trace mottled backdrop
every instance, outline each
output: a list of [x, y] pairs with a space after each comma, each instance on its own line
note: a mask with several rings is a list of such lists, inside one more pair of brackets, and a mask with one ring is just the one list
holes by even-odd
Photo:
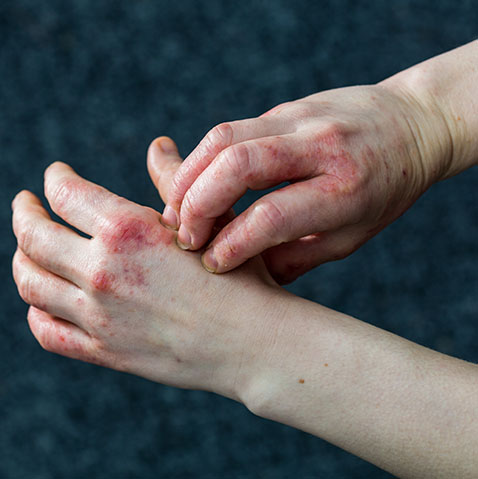
[[[0, 478], [82, 478], [384, 478], [390, 475], [312, 436], [253, 416], [241, 405], [210, 393], [178, 390], [44, 352], [29, 333], [25, 319], [27, 307], [19, 298], [11, 278], [10, 263], [15, 244], [10, 228], [10, 202], [16, 192], [26, 187], [41, 195], [43, 169], [54, 160], [67, 161], [83, 175], [139, 203], [163, 208], [145, 170], [145, 155], [148, 144], [157, 135], [172, 135], [185, 156], [211, 127], [222, 121], [255, 116], [281, 102], [339, 86], [376, 82], [401, 69], [477, 37], [478, 33], [478, 1], [366, 1], [344, 0], [314, 1], [275, 1], [32, 0], [0, 1], [0, 218], [3, 238], [0, 245], [1, 290], [0, 305]], [[406, 215], [347, 260], [326, 265], [297, 281], [290, 289], [296, 293], [345, 312], [430, 347], [472, 361], [478, 361], [478, 272], [477, 169], [433, 187]]]

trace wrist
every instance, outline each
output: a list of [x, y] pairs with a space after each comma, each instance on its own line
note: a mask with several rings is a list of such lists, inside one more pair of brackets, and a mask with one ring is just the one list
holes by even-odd
[[[322, 381], [322, 374], [327, 374], [329, 358], [324, 353], [321, 365], [316, 369], [317, 356], [322, 356], [323, 342], [329, 334], [329, 318], [332, 322], [342, 314], [322, 307], [279, 288], [270, 291], [269, 299], [270, 303], [269, 308], [272, 313], [268, 318], [259, 318], [263, 325], [263, 333], [256, 344], [254, 359], [243, 380], [239, 394], [242, 403], [254, 414], [263, 418], [287, 424], [300, 429], [308, 430], [301, 421], [300, 403], [307, 398], [306, 393], [314, 383]], [[329, 313], [329, 317], [324, 313], [325, 309]], [[321, 311], [317, 317], [317, 309]]]
[[202, 303], [206, 305], [200, 323], [215, 323], [217, 330], [208, 347], [215, 359], [214, 373], [205, 381], [201, 381], [201, 389], [205, 389], [237, 401], [249, 407], [251, 394], [253, 394], [255, 381], [262, 368], [267, 355], [286, 308], [288, 296], [292, 296], [274, 282], [264, 268], [261, 275], [256, 273], [263, 269], [256, 267], [263, 261], [259, 258], [254, 258], [238, 269], [223, 275], [210, 275], [210, 289], [215, 289], [215, 282], [222, 292], [223, 298], [218, 308], [215, 298], [213, 306], [207, 306], [207, 299]]
[[253, 291], [249, 290], [246, 294], [239, 295], [239, 304], [240, 313], [234, 317], [234, 322], [242, 326], [240, 335], [238, 335], [235, 342], [241, 346], [233, 349], [237, 352], [229, 357], [230, 362], [225, 369], [222, 383], [228, 386], [218, 393], [240, 402], [255, 414], [262, 415], [256, 410], [257, 398], [260, 394], [261, 386], [265, 386], [270, 378], [269, 361], [273, 360], [275, 349], [282, 326], [287, 316], [288, 303], [293, 296], [281, 287], [272, 285], [262, 285]]
[[436, 182], [446, 178], [453, 162], [454, 141], [449, 128], [446, 112], [442, 109], [435, 96], [430, 93], [433, 88], [433, 78], [429, 78], [424, 69], [418, 65], [410, 69], [393, 76], [377, 84], [393, 93], [400, 99], [399, 104], [402, 105], [401, 112], [407, 123], [411, 134], [411, 141], [416, 146], [418, 166], [422, 172], [423, 180], [423, 191]]
[[410, 125], [419, 149], [423, 164], [431, 183], [454, 176], [478, 163], [478, 116], [476, 112], [478, 108], [478, 68], [478, 40], [414, 66], [383, 81], [379, 85], [397, 92], [412, 108]]

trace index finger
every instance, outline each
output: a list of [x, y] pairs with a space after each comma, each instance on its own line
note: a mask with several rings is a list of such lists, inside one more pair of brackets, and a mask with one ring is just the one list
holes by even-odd
[[45, 172], [45, 195], [53, 211], [64, 220], [81, 231], [91, 236], [95, 236], [107, 217], [107, 212], [114, 208], [113, 202], [121, 203], [122, 199], [104, 188], [81, 177], [67, 164], [60, 162], [55, 162], [48, 167]]
[[181, 218], [181, 226], [178, 232], [178, 243], [184, 247], [195, 250], [202, 247], [209, 237], [215, 219], [229, 209], [248, 189], [261, 190], [276, 186], [285, 181], [296, 181], [317, 175], [319, 165], [315, 151], [311, 150], [307, 135], [290, 134], [287, 135], [267, 137], [240, 143], [224, 150], [198, 178], [186, 193], [183, 199], [180, 212]]
[[183, 162], [175, 174], [171, 187], [168, 192], [168, 202], [163, 214], [163, 222], [169, 226], [175, 228], [179, 227], [179, 212], [185, 194], [198, 177], [222, 151], [231, 146], [244, 141], [275, 135], [287, 134], [291, 132], [290, 124], [277, 116], [271, 116], [240, 120], [220, 124], [210, 130], [193, 151]]

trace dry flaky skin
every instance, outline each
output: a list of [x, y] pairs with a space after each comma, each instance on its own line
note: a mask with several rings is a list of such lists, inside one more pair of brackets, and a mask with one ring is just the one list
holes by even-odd
[[[228, 210], [249, 189], [263, 189], [285, 182], [293, 183], [262, 197], [218, 233], [203, 260], [210, 270], [219, 273], [231, 270], [249, 258], [263, 253], [270, 272], [278, 282], [287, 283], [321, 263], [345, 257], [398, 217], [433, 183], [460, 171], [477, 161], [476, 152], [468, 140], [476, 129], [476, 98], [463, 101], [461, 91], [473, 91], [475, 80], [468, 74], [476, 68], [476, 42], [450, 54], [453, 58], [438, 58], [377, 85], [351, 87], [323, 92], [277, 106], [260, 117], [220, 124], [211, 130], [182, 164], [173, 178], [164, 215], [166, 224], [180, 223], [178, 237], [183, 247], [194, 250], [202, 247], [209, 239], [216, 218]], [[443, 78], [443, 63], [461, 63], [449, 66], [459, 78], [460, 88], [451, 89]]]
[[[26, 190], [19, 193], [13, 203], [13, 228], [19, 244], [13, 260], [13, 273], [21, 296], [30, 306], [28, 317], [30, 328], [42, 346], [49, 351], [131, 373], [169, 385], [209, 390], [243, 402], [253, 413], [313, 433], [401, 477], [477, 478], [478, 474], [478, 367], [420, 346], [355, 319], [294, 296], [277, 286], [259, 256], [225, 275], [209, 275], [201, 265], [199, 253], [181, 251], [174, 243], [176, 233], [162, 226], [158, 212], [127, 201], [81, 178], [65, 163], [54, 163], [45, 172], [45, 195], [53, 211], [71, 225], [90, 236], [89, 240], [52, 220], [38, 198]], [[331, 228], [335, 217], [354, 219], [341, 233], [359, 243], [364, 236], [354, 236], [354, 227], [371, 235], [403, 211], [430, 183], [451, 175], [476, 162], [478, 127], [475, 63], [478, 41], [449, 54], [458, 61], [459, 89], [473, 93], [468, 101], [452, 101], [460, 96], [450, 83], [433, 79], [441, 63], [454, 63], [446, 55], [395, 77], [374, 88], [348, 89], [357, 93], [350, 120], [321, 130], [318, 147], [328, 172], [314, 177], [321, 195], [333, 200], [334, 206], [323, 205], [325, 224]], [[148, 153], [148, 169], [165, 202], [169, 200], [178, 184], [171, 181], [182, 162], [173, 141], [164, 137], [153, 142]], [[395, 162], [388, 162], [370, 146], [371, 124], [380, 131], [381, 123], [358, 113], [370, 100], [381, 106], [386, 101], [395, 102], [396, 124], [387, 114], [383, 124], [393, 125], [387, 145], [405, 149]], [[278, 209], [259, 207], [273, 230], [277, 220], [286, 228], [290, 218]], [[281, 158], [286, 144], [280, 139], [278, 145], [267, 145], [272, 158]], [[321, 245], [321, 234], [306, 238], [312, 251]], [[290, 118], [304, 119], [304, 105], [295, 106]], [[226, 214], [216, 226], [225, 229], [236, 220]], [[273, 274], [281, 275], [272, 253], [267, 260]], [[418, 102], [414, 92], [426, 91], [427, 81], [434, 95], [423, 93], [423, 102]], [[310, 198], [298, 195], [293, 206], [307, 205]], [[291, 263], [286, 246], [282, 246], [286, 272]], [[274, 118], [292, 106], [280, 106], [268, 116]], [[402, 143], [406, 131], [414, 133], [411, 145]], [[296, 276], [313, 263], [303, 263], [293, 271]], [[224, 187], [237, 188], [217, 171]], [[301, 155], [313, 162], [305, 141]], [[438, 129], [428, 136], [428, 121]], [[336, 96], [334, 91], [321, 96], [322, 109], [327, 95]], [[373, 194], [384, 200], [379, 207]], [[288, 174], [295, 174], [294, 166], [288, 166]], [[438, 103], [432, 98], [443, 90]], [[362, 120], [366, 128], [354, 125]], [[259, 121], [257, 132], [264, 134]], [[239, 169], [235, 179], [242, 181]], [[405, 112], [416, 112], [410, 119]]]

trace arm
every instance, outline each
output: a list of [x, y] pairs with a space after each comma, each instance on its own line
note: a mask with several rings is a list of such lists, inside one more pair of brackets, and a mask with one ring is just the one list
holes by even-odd
[[221, 273], [234, 269], [248, 258], [262, 254], [273, 277], [281, 283], [289, 282], [317, 265], [347, 256], [402, 214], [434, 183], [466, 169], [478, 161], [477, 70], [478, 42], [476, 41], [418, 65], [376, 85], [350, 87], [322, 92], [277, 106], [260, 117], [221, 124], [211, 130], [179, 168], [174, 178], [163, 219], [170, 226], [179, 227], [178, 236], [182, 248], [194, 250], [202, 248], [209, 239], [214, 222], [249, 189], [263, 189], [286, 182], [291, 183], [263, 196], [218, 233], [202, 258], [209, 271]]
[[478, 366], [433, 351], [360, 321], [299, 298], [284, 295], [281, 316], [251, 375], [244, 399], [250, 410], [260, 416], [298, 428], [320, 437], [400, 477], [421, 478], [476, 478], [478, 473]]
[[[318, 436], [401, 477], [433, 478], [476, 477], [478, 470], [478, 366], [433, 351], [340, 313], [291, 295], [281, 290], [276, 290], [269, 307], [276, 312], [271, 325], [265, 311], [253, 312], [256, 319], [269, 333], [262, 343], [248, 349], [255, 360], [242, 382], [237, 396], [257, 415], [293, 426]], [[172, 178], [182, 161], [171, 139], [163, 138], [152, 143], [148, 156], [148, 170], [163, 199], [167, 203]]]
[[[29, 304], [28, 321], [33, 334], [46, 350], [141, 376], [154, 381], [178, 387], [209, 390], [244, 403], [254, 413], [315, 434], [398, 475], [409, 477], [475, 477], [478, 473], [478, 389], [477, 366], [431, 351], [367, 324], [289, 294], [272, 281], [259, 257], [227, 275], [211, 276], [201, 267], [198, 253], [184, 253], [173, 245], [174, 233], [162, 227], [156, 211], [134, 204], [80, 178], [66, 164], [54, 163], [45, 174], [45, 194], [54, 212], [90, 236], [89, 240], [52, 220], [37, 197], [27, 191], [19, 193], [13, 203], [13, 228], [19, 244], [13, 262], [14, 277], [22, 298]], [[167, 164], [166, 154], [159, 162]]]

